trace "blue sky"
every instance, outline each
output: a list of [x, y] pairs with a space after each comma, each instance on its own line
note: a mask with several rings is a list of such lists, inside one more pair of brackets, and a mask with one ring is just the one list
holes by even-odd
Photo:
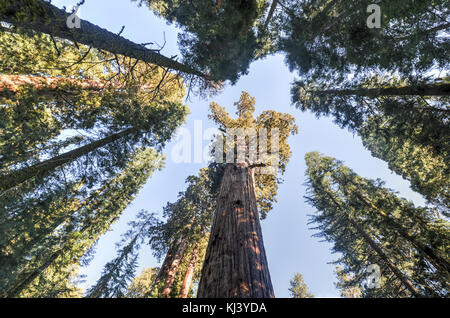
[[[334, 265], [327, 264], [338, 256], [330, 254], [330, 245], [310, 236], [315, 232], [308, 229], [308, 214], [314, 214], [314, 209], [305, 203], [303, 197], [305, 193], [305, 171], [304, 154], [311, 151], [317, 151], [344, 161], [346, 165], [362, 176], [369, 178], [380, 178], [385, 181], [387, 186], [398, 191], [400, 195], [418, 204], [424, 204], [423, 198], [409, 189], [409, 184], [389, 170], [386, 163], [371, 156], [369, 152], [363, 147], [360, 139], [349, 132], [338, 127], [328, 118], [317, 119], [311, 113], [303, 113], [290, 104], [290, 85], [295, 77], [285, 66], [283, 56], [277, 55], [255, 62], [251, 66], [248, 75], [244, 76], [233, 86], [226, 86], [222, 93], [207, 100], [193, 97], [185, 103], [190, 107], [191, 112], [184, 127], [194, 134], [194, 121], [202, 121], [203, 129], [213, 128], [214, 124], [207, 118], [209, 103], [213, 101], [227, 108], [230, 113], [234, 113], [233, 103], [238, 101], [242, 91], [246, 91], [256, 99], [256, 113], [271, 109], [280, 112], [287, 112], [295, 116], [299, 130], [299, 134], [290, 138], [292, 156], [284, 177], [284, 183], [279, 187], [278, 202], [262, 224], [264, 241], [273, 285], [276, 297], [289, 297], [288, 289], [290, 280], [296, 272], [302, 273], [309, 288], [316, 297], [338, 297], [339, 293], [335, 286]], [[167, 161], [165, 169], [158, 172], [148, 181], [132, 204], [126, 209], [118, 222], [114, 224], [111, 231], [102, 236], [97, 246], [96, 256], [88, 267], [82, 269], [81, 273], [87, 275], [86, 282], [81, 287], [91, 286], [98, 279], [104, 265], [115, 256], [116, 252], [114, 243], [120, 240], [120, 235], [127, 230], [127, 222], [132, 221], [139, 210], [144, 209], [160, 213], [165, 203], [175, 201], [178, 193], [184, 190], [186, 177], [195, 174], [206, 164], [186, 163], [176, 163], [171, 160], [171, 152], [177, 141], [175, 140], [166, 146]], [[177, 46], [177, 28], [156, 17], [144, 6], [140, 8], [130, 0], [86, 0], [81, 9], [81, 17], [112, 32], [118, 33], [124, 25], [123, 36], [137, 43], [157, 42], [162, 45], [165, 34], [166, 44], [162, 53], [167, 56], [179, 54]], [[137, 274], [145, 267], [156, 266], [158, 261], [151, 255], [151, 250], [145, 246], [141, 249], [140, 264]], [[53, 4], [59, 7], [66, 6], [71, 9], [77, 0], [52, 0]]]

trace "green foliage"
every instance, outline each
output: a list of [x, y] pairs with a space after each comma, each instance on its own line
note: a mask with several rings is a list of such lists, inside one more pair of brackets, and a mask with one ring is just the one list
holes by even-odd
[[[333, 252], [343, 254], [336, 262], [344, 267], [338, 272], [342, 279], [338, 286], [344, 290], [348, 288], [360, 288], [363, 297], [407, 297], [411, 294], [406, 291], [400, 278], [387, 263], [388, 259], [400, 270], [423, 296], [444, 296], [448, 294], [447, 285], [449, 270], [449, 262], [448, 245], [450, 241], [450, 230], [448, 222], [423, 207], [415, 207], [412, 203], [398, 197], [390, 190], [385, 188], [380, 180], [375, 181], [362, 178], [336, 160], [313, 152], [306, 155], [308, 183], [308, 192], [307, 201], [320, 212], [310, 218], [320, 232], [316, 235], [334, 243]], [[371, 264], [377, 264], [381, 267], [382, 281], [381, 288], [371, 289], [364, 284], [368, 276], [366, 269]], [[369, 239], [387, 256], [387, 260], [374, 248]]]
[[250, 63], [254, 60], [271, 52], [270, 43], [261, 28], [264, 21], [264, 15], [269, 1], [243, 0], [222, 1], [220, 6], [217, 1], [207, 0], [185, 0], [181, 1], [165, 0], [146, 0], [139, 3], [145, 2], [151, 10], [171, 23], [176, 23], [183, 31], [179, 36], [179, 46], [184, 58], [185, 63], [200, 70], [209, 75], [212, 80], [217, 81], [229, 80], [234, 84], [240, 76], [247, 73]]
[[376, 70], [398, 72], [406, 76], [414, 73], [423, 75], [434, 68], [441, 69], [448, 64], [447, 53], [449, 49], [448, 37], [439, 37], [440, 32], [448, 28], [448, 23], [441, 18], [448, 15], [448, 7], [443, 0], [429, 0], [417, 1], [411, 0], [389, 1], [380, 4], [382, 17], [381, 28], [369, 28], [366, 23], [370, 13], [367, 13], [367, 7], [375, 2], [368, 0], [310, 0], [299, 2], [295, 0], [282, 2], [284, 9], [278, 17], [278, 25], [281, 30], [280, 49], [287, 53], [287, 63], [291, 69], [297, 70], [309, 78], [325, 77], [329, 76], [344, 79], [350, 73], [360, 73]]
[[[251, 129], [256, 129], [256, 133], [261, 129], [266, 129], [267, 133], [267, 151], [270, 155], [278, 149], [279, 160], [277, 163], [278, 167], [274, 174], [255, 174], [255, 182], [257, 199], [260, 211], [261, 217], [265, 218], [267, 213], [272, 209], [273, 202], [276, 202], [277, 185], [283, 181], [277, 176], [284, 174], [286, 167], [291, 155], [290, 147], [287, 141], [289, 136], [297, 133], [298, 129], [293, 116], [285, 113], [280, 113], [273, 111], [263, 111], [255, 120], [254, 115], [255, 109], [255, 99], [246, 92], [242, 92], [239, 102], [234, 105], [237, 109], [236, 115], [239, 117], [233, 120], [224, 108], [213, 102], [210, 106], [211, 113], [209, 117], [217, 123], [221, 131], [226, 133], [226, 129], [246, 129], [250, 132]], [[266, 154], [257, 154], [256, 158], [257, 162], [253, 162], [245, 150], [246, 156], [244, 161], [250, 164], [268, 164], [263, 157]], [[225, 147], [224, 156], [229, 149], [234, 149], [240, 146], [225, 135]], [[271, 145], [274, 128], [278, 130], [279, 141], [279, 145]], [[246, 138], [246, 146], [250, 140]]]
[[306, 283], [304, 282], [302, 274], [298, 273], [290, 280], [290, 286], [289, 291], [292, 298], [313, 298], [314, 296], [313, 294], [309, 292]]
[[146, 240], [146, 233], [151, 226], [156, 222], [154, 215], [142, 210], [137, 216], [137, 220], [129, 223], [130, 229], [124, 234], [122, 240], [117, 245], [119, 248], [117, 257], [106, 264], [101, 276], [95, 285], [88, 290], [86, 297], [91, 298], [102, 298], [125, 297], [127, 290], [128, 284], [134, 277], [138, 259], [140, 246]]
[[[297, 82], [292, 89], [294, 104], [303, 111], [310, 110], [318, 116], [332, 116], [339, 126], [347, 128], [361, 137], [364, 144], [372, 153], [376, 157], [388, 162], [390, 169], [399, 174], [411, 182], [412, 189], [422, 194], [432, 204], [445, 214], [450, 204], [450, 185], [448, 161], [450, 154], [450, 129], [448, 125], [449, 114], [446, 108], [448, 101], [448, 96], [423, 97], [418, 89], [416, 95], [380, 96], [378, 92], [374, 95], [369, 94], [367, 89], [381, 89], [386, 88], [395, 89], [404, 86], [406, 82], [394, 78], [390, 79], [373, 77], [357, 85], [353, 83], [345, 83], [331, 89], [326, 83]], [[413, 89], [419, 83], [409, 83]]]
[[[54, 273], [48, 278], [57, 277], [79, 262], [88, 261], [89, 251], [101, 235], [106, 232], [119, 217], [154, 171], [161, 168], [163, 163], [160, 156], [156, 151], [150, 148], [143, 148], [132, 155], [124, 171], [97, 190], [92, 192], [84, 201], [79, 200], [73, 200], [70, 205], [65, 205], [67, 199], [63, 196], [61, 203], [50, 197], [51, 207], [55, 210], [42, 210], [42, 201], [36, 200], [30, 205], [26, 205], [25, 213], [22, 218], [13, 214], [2, 223], [2, 250], [0, 279], [1, 289], [5, 295], [12, 297], [18, 295], [23, 291], [36, 279], [42, 280], [41, 272], [48, 270]], [[40, 290], [44, 295], [49, 290]], [[57, 203], [62, 205], [52, 206]], [[36, 216], [30, 219], [30, 215]]]
[[150, 268], [143, 269], [140, 275], [136, 276], [128, 287], [125, 296], [127, 298], [144, 298], [146, 294], [152, 287], [158, 269]]

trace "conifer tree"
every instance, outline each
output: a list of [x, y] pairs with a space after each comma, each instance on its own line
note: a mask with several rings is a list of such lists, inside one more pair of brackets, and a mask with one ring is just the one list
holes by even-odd
[[[361, 137], [365, 146], [377, 157], [388, 162], [390, 168], [411, 182], [411, 187], [420, 193], [444, 214], [450, 203], [449, 191], [450, 187], [448, 176], [449, 141], [450, 131], [447, 123], [450, 114], [447, 108], [448, 96], [431, 97], [426, 95], [420, 88], [421, 84], [416, 84], [409, 86], [402, 86], [406, 82], [394, 78], [389, 80], [373, 77], [357, 86], [353, 83], [345, 83], [338, 89], [327, 89], [325, 83], [317, 84], [298, 82], [294, 85], [292, 92], [293, 101], [297, 107], [303, 110], [310, 110], [318, 116], [331, 115], [339, 126], [347, 128]], [[413, 96], [409, 96], [402, 91], [396, 96], [386, 96], [386, 90], [394, 89], [398, 87], [407, 87], [412, 90]], [[433, 87], [441, 86], [446, 84], [432, 84]]]
[[144, 46], [132, 42], [116, 34], [110, 32], [84, 20], [80, 19], [80, 28], [68, 28], [66, 23], [70, 14], [58, 8], [43, 0], [26, 0], [16, 1], [2, 0], [0, 3], [0, 20], [7, 22], [15, 26], [34, 31], [51, 35], [57, 37], [91, 46], [99, 50], [104, 50], [112, 53], [119, 54], [157, 65], [186, 74], [205, 78], [205, 75], [194, 69], [162, 55], [154, 50], [149, 49]]
[[122, 240], [116, 245], [120, 247], [116, 258], [105, 265], [101, 276], [94, 286], [90, 287], [87, 293], [86, 297], [91, 298], [119, 298], [124, 297], [127, 293], [128, 284], [134, 277], [138, 259], [140, 246], [146, 239], [147, 230], [157, 221], [154, 215], [142, 210], [137, 216], [136, 220], [129, 223], [130, 228], [123, 236]]
[[[1, 276], [2, 296], [13, 297], [19, 296], [23, 291], [47, 269], [57, 272], [74, 265], [78, 264], [94, 245], [100, 236], [107, 231], [110, 227], [120, 216], [122, 212], [132, 200], [154, 171], [161, 168], [162, 162], [161, 158], [156, 151], [150, 148], [145, 148], [135, 152], [130, 158], [126, 168], [116, 177], [109, 182], [102, 188], [94, 192], [83, 202], [75, 202], [69, 207], [64, 206], [67, 210], [57, 219], [52, 221], [52, 226], [46, 224], [44, 219], [27, 223], [28, 228], [23, 228], [23, 244], [32, 246], [25, 249], [13, 246], [1, 251], [6, 254], [2, 256]], [[39, 239], [31, 244], [28, 240], [36, 239], [37, 234]], [[46, 214], [51, 218], [55, 216]]]
[[426, 0], [422, 1], [406, 0], [385, 2], [380, 5], [380, 25], [373, 27], [368, 22], [372, 13], [367, 9], [374, 4], [372, 0], [310, 0], [299, 2], [295, 0], [283, 1], [283, 9], [276, 20], [279, 28], [283, 30], [279, 48], [287, 54], [287, 63], [291, 69], [298, 70], [308, 78], [329, 78], [330, 82], [345, 79], [349, 73], [361, 73], [379, 70], [402, 74], [408, 76], [414, 73], [422, 75], [433, 69], [443, 70], [449, 62], [445, 56], [449, 43], [448, 37], [443, 36], [450, 26], [442, 17], [448, 15], [448, 8], [445, 1]]
[[147, 292], [147, 296], [174, 297], [187, 297], [194, 277], [199, 275], [198, 266], [202, 263], [206, 248], [205, 241], [207, 241], [216, 204], [218, 187], [223, 172], [220, 165], [211, 164], [206, 168], [201, 169], [197, 176], [191, 176], [186, 179], [187, 189], [179, 194], [179, 199], [174, 203], [168, 203], [162, 214], [167, 220], [150, 229], [150, 244], [156, 257], [160, 258], [165, 254], [164, 260], [156, 276], [152, 289]]
[[162, 0], [145, 0], [138, 3], [146, 3], [151, 10], [171, 23], [175, 23], [184, 31], [179, 36], [179, 46], [184, 58], [184, 62], [194, 68], [202, 71], [216, 81], [224, 81], [228, 80], [235, 84], [240, 76], [247, 73], [249, 66], [252, 61], [262, 57], [273, 51], [273, 45], [264, 30], [265, 14], [269, 5], [269, 1], [263, 0], [236, 0], [219, 2], [208, 0], [182, 1]]
[[289, 291], [292, 298], [312, 298], [315, 296], [311, 293], [310, 293], [306, 284], [303, 279], [303, 276], [299, 273], [297, 273], [290, 281], [290, 286]]
[[[253, 115], [255, 108], [255, 100], [248, 93], [242, 92], [240, 100], [236, 104], [238, 118], [234, 119], [226, 112], [224, 108], [214, 103], [211, 104], [211, 117], [227, 135], [231, 134], [230, 129], [266, 129], [269, 156], [273, 159], [276, 152], [279, 156], [271, 175], [258, 174], [256, 170], [270, 163], [263, 155], [262, 144], [259, 149], [259, 156], [254, 157], [251, 150], [247, 151], [246, 145], [252, 143], [252, 137], [237, 136], [239, 142], [235, 143], [234, 136], [227, 136], [225, 145], [226, 149], [225, 154], [238, 154], [237, 158], [233, 155], [233, 161], [226, 163], [217, 202], [217, 208], [211, 232], [197, 297], [274, 297], [273, 291], [264, 248], [259, 217], [264, 218], [266, 214], [271, 208], [276, 195], [279, 180], [275, 175], [284, 173], [290, 154], [290, 150], [287, 140], [289, 135], [297, 133], [297, 127], [292, 116], [272, 111], [265, 111], [255, 119]], [[271, 141], [277, 130], [279, 135], [279, 140]], [[216, 158], [221, 155], [216, 153]]]
[[[447, 222], [424, 208], [418, 208], [408, 201], [399, 198], [391, 191], [383, 187], [383, 183], [362, 178], [333, 158], [324, 157], [317, 153], [308, 153], [306, 157], [308, 168], [308, 202], [320, 212], [312, 217], [312, 221], [320, 231], [317, 235], [323, 237], [328, 241], [334, 242], [333, 251], [344, 254], [337, 262], [345, 266], [339, 271], [348, 278], [343, 287], [360, 287], [364, 297], [380, 296], [385, 297], [410, 296], [445, 296], [448, 292], [446, 286], [449, 274], [448, 265], [449, 256], [446, 248], [449, 238], [449, 228]], [[363, 284], [367, 276], [366, 269], [371, 263], [381, 266], [382, 280], [381, 288], [371, 289]]]

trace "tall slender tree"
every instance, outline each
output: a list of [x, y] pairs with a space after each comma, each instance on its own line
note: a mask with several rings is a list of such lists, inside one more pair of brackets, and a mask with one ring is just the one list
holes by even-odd
[[[312, 220], [321, 232], [317, 234], [334, 243], [333, 251], [344, 254], [337, 262], [344, 265], [342, 275], [352, 273], [352, 277], [343, 286], [356, 286], [361, 288], [364, 296], [373, 296], [396, 297], [400, 295], [420, 297], [425, 296], [443, 296], [447, 295], [448, 265], [449, 256], [445, 247], [448, 243], [450, 231], [447, 222], [424, 208], [416, 208], [408, 201], [398, 198], [394, 193], [382, 187], [382, 182], [363, 179], [334, 159], [322, 156], [317, 153], [306, 154], [309, 193], [306, 200], [321, 212], [313, 216]], [[363, 283], [368, 276], [366, 272], [367, 268], [371, 263], [381, 266], [382, 281], [381, 288], [372, 289]]]
[[145, 46], [134, 43], [118, 35], [101, 28], [87, 21], [80, 19], [80, 28], [69, 28], [66, 23], [70, 15], [63, 10], [58, 8], [43, 0], [24, 0], [16, 1], [2, 0], [0, 3], [0, 20], [7, 22], [19, 27], [51, 35], [57, 37], [80, 43], [113, 53], [119, 54], [157, 65], [187, 74], [205, 78], [204, 74], [188, 66], [166, 57], [155, 51], [147, 48]]

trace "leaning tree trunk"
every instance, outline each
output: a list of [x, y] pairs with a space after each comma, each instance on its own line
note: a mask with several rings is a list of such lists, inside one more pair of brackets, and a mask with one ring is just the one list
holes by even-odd
[[194, 247], [192, 251], [192, 255], [189, 262], [184, 278], [179, 295], [179, 298], [187, 298], [192, 282], [194, 274], [195, 268], [199, 255], [199, 243], [197, 242]]
[[[98, 92], [111, 87], [117, 90], [126, 88], [124, 84], [111, 83], [107, 81], [80, 79], [76, 79], [60, 77], [49, 77], [25, 75], [8, 75], [0, 74], [0, 97], [9, 97], [13, 96], [23, 87], [30, 87], [39, 92], [40, 95], [53, 96], [59, 93], [68, 94], [77, 94], [79, 90], [87, 91]], [[155, 88], [150, 85], [141, 85], [139, 89], [150, 89]], [[120, 90], [115, 93], [119, 94]]]
[[336, 95], [341, 96], [348, 95], [363, 96], [371, 98], [375, 98], [379, 96], [426, 96], [450, 96], [450, 84], [444, 83], [436, 83], [434, 84], [422, 84], [406, 86], [395, 87], [379, 88], [372, 88], [340, 89], [320, 90], [311, 92], [318, 95]]
[[78, 148], [33, 165], [10, 173], [5, 175], [0, 176], [0, 193], [14, 187], [40, 174], [44, 174], [89, 153], [90, 152], [122, 138], [137, 131], [135, 128], [130, 128], [121, 132], [111, 135]]
[[184, 73], [206, 78], [204, 74], [188, 66], [171, 59], [141, 45], [135, 43], [84, 20], [80, 20], [80, 28], [70, 28], [66, 25], [70, 14], [42, 0], [0, 0], [0, 21], [4, 21], [12, 24], [16, 26], [62, 38], [80, 43], [102, 50], [122, 55], [156, 65]]
[[253, 170], [245, 163], [227, 164], [221, 184], [214, 221], [210, 236], [198, 291], [198, 297], [203, 298], [211, 297], [226, 298], [265, 298], [274, 297], [273, 289], [268, 268], [257, 207]]
[[165, 276], [164, 286], [163, 290], [161, 294], [162, 297], [170, 297], [170, 296], [176, 276], [178, 272], [179, 266], [181, 262], [182, 258], [187, 246], [187, 238], [183, 238], [183, 239], [180, 244], [179, 244], [175, 254], [172, 259], [170, 264], [169, 264], [167, 273]]
[[387, 266], [409, 291], [416, 297], [423, 297], [416, 288], [410, 281], [387, 256], [382, 249], [355, 221], [350, 218], [348, 218], [349, 223], [352, 225], [368, 244], [378, 255], [384, 262]]

